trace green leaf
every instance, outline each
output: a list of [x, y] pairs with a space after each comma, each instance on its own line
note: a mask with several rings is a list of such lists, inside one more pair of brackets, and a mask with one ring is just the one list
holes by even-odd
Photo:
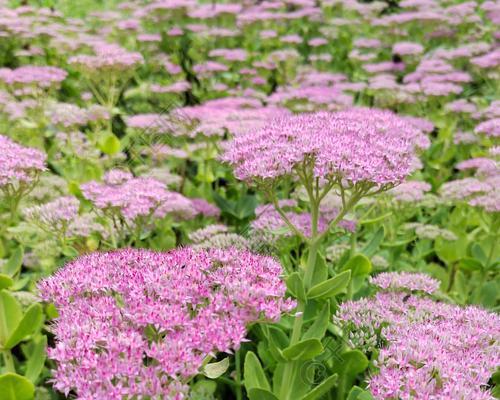
[[323, 381], [311, 391], [300, 400], [314, 400], [319, 399], [327, 393], [337, 383], [339, 375], [335, 374], [330, 376]]
[[286, 280], [286, 285], [291, 294], [296, 298], [302, 301], [305, 301], [306, 297], [306, 295], [302, 279], [299, 274], [298, 272], [292, 272], [294, 273], [290, 274]]
[[231, 202], [223, 197], [218, 193], [214, 191], [212, 194], [214, 200], [216, 204], [221, 210], [223, 212], [233, 215], [235, 214], [235, 208], [232, 202]]
[[30, 354], [27, 362], [26, 367], [25, 377], [35, 384], [43, 368], [46, 358], [47, 336], [38, 336], [32, 343], [32, 350]]
[[269, 349], [274, 359], [279, 362], [284, 362], [287, 360], [283, 357], [281, 349], [288, 347], [289, 342], [288, 338], [282, 330], [273, 326], [269, 326], [269, 333], [268, 337], [269, 345]]
[[270, 386], [263, 369], [257, 356], [253, 352], [249, 351], [245, 356], [244, 369], [244, 384], [247, 391], [255, 388], [267, 390], [271, 390]]
[[358, 254], [354, 256], [343, 266], [342, 271], [351, 270], [351, 276], [353, 277], [367, 275], [371, 272], [372, 268], [371, 262], [364, 254]]
[[454, 241], [447, 241], [441, 238], [437, 238], [435, 242], [435, 249], [436, 253], [440, 259], [449, 264], [458, 260], [466, 256], [467, 246], [468, 242], [466, 236], [463, 235], [458, 237], [458, 239]]
[[365, 256], [370, 257], [374, 255], [383, 240], [385, 236], [385, 230], [383, 226], [377, 230], [377, 231], [371, 239], [361, 251]]
[[0, 399], [5, 400], [29, 400], [33, 399], [35, 390], [34, 384], [24, 377], [13, 373], [7, 373], [0, 376]]
[[318, 339], [314, 338], [303, 340], [283, 350], [283, 356], [288, 360], [309, 360], [322, 353], [323, 351], [323, 346]]
[[15, 329], [8, 338], [4, 344], [4, 348], [9, 349], [13, 348], [15, 346], [27, 336], [33, 333], [37, 329], [38, 329], [43, 320], [43, 314], [42, 307], [39, 303], [35, 303], [30, 306]]
[[328, 278], [328, 268], [325, 259], [322, 255], [318, 253], [317, 256], [311, 284], [313, 286], [323, 282]]
[[367, 358], [361, 351], [357, 350], [352, 350], [342, 353], [340, 356], [341, 361], [335, 364], [334, 371], [339, 373], [339, 376], [345, 375], [351, 377], [353, 377], [362, 372], [368, 367], [369, 362]]
[[480, 261], [483, 265], [486, 264], [488, 258], [485, 253], [481, 246], [477, 243], [474, 243], [471, 247], [471, 253], [474, 258]]
[[235, 216], [239, 219], [244, 219], [249, 217], [253, 215], [258, 204], [257, 197], [253, 195], [244, 195], [236, 204], [236, 214]]
[[327, 329], [331, 314], [330, 311], [330, 303], [326, 302], [323, 307], [319, 314], [315, 319], [313, 323], [304, 334], [303, 338], [306, 339], [317, 338], [315, 339], [321, 340], [324, 336]]
[[112, 133], [107, 133], [99, 142], [99, 147], [102, 152], [106, 154], [111, 155], [118, 153], [120, 151], [121, 145], [120, 140]]
[[371, 394], [371, 393], [357, 386], [353, 386], [350, 391], [346, 400], [374, 400], [374, 398]]
[[191, 387], [189, 400], [205, 400], [214, 398], [214, 394], [217, 388], [217, 384], [216, 381], [203, 379], [196, 381]]
[[67, 245], [69, 246], [64, 246], [62, 249], [62, 254], [67, 257], [72, 258], [76, 258], [79, 254], [77, 249], [72, 246]]
[[495, 281], [491, 281], [486, 283], [482, 286], [480, 298], [480, 303], [485, 307], [490, 308], [495, 306], [497, 302], [497, 298], [499, 297], [499, 293], [497, 285]]
[[3, 346], [16, 328], [21, 320], [22, 316], [22, 311], [21, 307], [17, 301], [10, 293], [5, 290], [1, 290], [0, 293], [0, 346], [3, 347]]
[[0, 274], [0, 290], [2, 289], [6, 289], [10, 287], [14, 284], [14, 281], [8, 276], [4, 274]]
[[365, 225], [376, 223], [392, 215], [392, 212], [388, 212], [388, 213], [382, 215], [374, 218], [362, 220], [358, 223]]
[[21, 267], [23, 262], [24, 252], [23, 248], [19, 245], [14, 251], [6, 263], [3, 265], [2, 270], [3, 273], [10, 277], [12, 277], [17, 274]]
[[465, 271], [472, 272], [481, 270], [483, 267], [481, 262], [474, 258], [466, 257], [462, 259], [461, 259], [459, 263], [459, 267]]
[[348, 270], [336, 275], [336, 276], [313, 287], [309, 290], [307, 294], [307, 298], [310, 299], [328, 298], [336, 295], [343, 291], [346, 287], [349, 282], [351, 274], [351, 270]]
[[253, 388], [247, 391], [249, 399], [252, 400], [278, 400], [278, 399], [273, 393], [268, 390], [263, 389], [259, 388]]
[[202, 371], [204, 375], [211, 379], [215, 379], [219, 377], [225, 373], [229, 366], [229, 357], [227, 357], [222, 360], [218, 362], [210, 363], [204, 366]]

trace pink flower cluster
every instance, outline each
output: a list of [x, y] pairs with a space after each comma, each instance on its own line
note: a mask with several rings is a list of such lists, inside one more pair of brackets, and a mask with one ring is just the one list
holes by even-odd
[[[257, 218], [251, 224], [252, 229], [256, 232], [268, 236], [271, 241], [272, 235], [276, 237], [281, 235], [290, 236], [294, 234], [288, 227], [283, 219], [273, 205], [269, 204], [257, 207], [255, 211]], [[307, 212], [298, 212], [292, 209], [297, 205], [294, 200], [285, 200], [280, 202], [280, 207], [284, 212], [289, 221], [305, 236], [309, 238], [312, 234], [311, 219], [311, 214]], [[329, 222], [333, 220], [338, 213], [338, 209], [327, 207], [322, 207], [318, 221], [318, 232], [324, 232], [329, 226]], [[356, 228], [356, 222], [348, 219], [344, 219], [339, 222], [338, 226], [350, 232], [354, 232]]]
[[488, 212], [500, 212], [500, 169], [497, 162], [487, 158], [479, 157], [460, 162], [457, 166], [458, 169], [463, 170], [475, 169], [475, 176], [450, 181], [443, 184], [441, 188], [441, 195], [445, 200], [453, 202], [458, 201], [466, 201], [470, 205], [481, 208]]
[[205, 217], [218, 217], [220, 214], [220, 209], [216, 206], [210, 203], [204, 199], [202, 198], [193, 198], [195, 199], [190, 199], [191, 201], [192, 206], [197, 213], [202, 215]]
[[186, 134], [194, 138], [198, 133], [207, 136], [222, 136], [228, 131], [234, 135], [261, 128], [267, 123], [278, 116], [282, 116], [291, 114], [288, 110], [280, 107], [272, 106], [263, 106], [261, 102], [255, 99], [232, 97], [228, 97], [219, 99], [207, 101], [203, 105], [197, 106], [185, 107], [174, 111], [173, 115], [175, 119], [182, 123], [190, 122], [195, 127]]
[[422, 273], [398, 272], [400, 273], [388, 272], [384, 272], [370, 279], [371, 283], [385, 290], [399, 290], [422, 291], [430, 294], [438, 290], [440, 282], [426, 274]]
[[0, 69], [0, 81], [2, 81], [8, 85], [35, 85], [42, 88], [48, 88], [58, 84], [64, 80], [67, 76], [67, 72], [57, 67], [43, 66], [23, 66], [12, 70], [10, 69]]
[[80, 205], [78, 199], [72, 196], [65, 196], [56, 199], [46, 204], [34, 206], [26, 209], [24, 212], [26, 218], [51, 230], [61, 231], [67, 227], [67, 225], [77, 217]]
[[122, 72], [133, 69], [144, 62], [143, 56], [139, 53], [135, 52], [129, 52], [117, 45], [105, 43], [98, 43], [93, 46], [93, 49], [96, 55], [78, 55], [69, 58], [68, 63], [88, 72], [104, 72], [109, 71]]
[[[348, 331], [349, 340], [353, 345], [374, 349], [380, 341], [376, 332], [380, 330], [380, 335], [388, 344], [380, 350], [376, 365], [378, 372], [368, 378], [368, 388], [377, 400], [393, 399], [416, 400], [438, 399], [443, 400], [471, 399], [478, 400], [490, 400], [494, 398], [488, 387], [488, 382], [500, 362], [500, 338], [498, 328], [500, 321], [499, 315], [473, 307], [464, 308], [401, 292], [380, 292], [373, 298], [367, 298], [342, 304], [334, 320]], [[421, 287], [422, 279], [417, 277], [411, 287]], [[393, 279], [389, 277], [383, 280], [389, 282], [399, 281], [402, 279], [398, 276]], [[404, 279], [409, 283], [410, 276]]]
[[423, 200], [425, 193], [430, 191], [432, 187], [429, 183], [421, 181], [407, 181], [392, 189], [388, 191], [388, 195], [392, 196], [397, 202], [406, 203], [414, 203]]
[[22, 146], [16, 143], [6, 136], [0, 135], [0, 188], [7, 185], [30, 184], [41, 171], [45, 170], [45, 163], [46, 155], [39, 150]]
[[184, 248], [165, 253], [129, 249], [106, 253], [92, 253], [69, 264], [38, 285], [42, 299], [55, 303], [59, 314], [52, 328], [56, 338], [56, 347], [49, 350], [49, 356], [58, 363], [54, 374], [54, 387], [67, 395], [73, 389], [80, 398], [91, 399], [156, 398], [180, 400], [186, 398], [188, 389], [183, 380], [198, 373], [205, 358], [220, 352], [230, 353], [244, 342], [248, 323], [262, 319], [277, 321], [282, 313], [290, 311], [295, 305], [291, 300], [283, 300], [286, 288], [280, 277], [282, 273], [281, 266], [271, 258], [233, 249], [200, 251]]
[[128, 172], [117, 170], [112, 170], [107, 173], [103, 183], [93, 181], [82, 185], [81, 187], [84, 197], [93, 202], [97, 208], [107, 211], [118, 211], [125, 219], [130, 221], [140, 217], [149, 217], [153, 215], [156, 217], [161, 218], [168, 214], [173, 214], [184, 217], [192, 218], [195, 214], [191, 201], [178, 193], [168, 191], [165, 184], [155, 179], [146, 177], [134, 177]]
[[365, 108], [354, 108], [338, 113], [320, 112], [279, 118], [258, 131], [238, 136], [228, 143], [223, 159], [234, 167], [236, 177], [243, 180], [273, 180], [293, 173], [294, 169], [311, 156], [314, 160], [314, 176], [321, 178], [341, 177], [353, 183], [368, 182], [377, 185], [398, 184], [412, 171], [412, 165], [415, 160], [415, 145], [422, 132], [392, 112]]

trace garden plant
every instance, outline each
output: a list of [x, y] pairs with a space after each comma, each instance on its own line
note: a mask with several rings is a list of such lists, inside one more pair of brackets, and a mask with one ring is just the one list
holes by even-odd
[[493, 0], [133, 0], [0, 0], [0, 400], [487, 400], [500, 399], [500, 32], [500, 2]]

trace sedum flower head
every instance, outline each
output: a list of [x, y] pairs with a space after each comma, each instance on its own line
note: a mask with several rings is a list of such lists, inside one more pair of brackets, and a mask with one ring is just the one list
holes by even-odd
[[9, 138], [5, 136], [0, 135], [0, 188], [9, 185], [26, 184], [30, 184], [40, 172], [45, 169], [45, 161], [46, 157], [44, 153], [36, 149], [25, 147], [16, 143]]
[[56, 339], [55, 347], [49, 350], [49, 356], [58, 363], [54, 374], [55, 388], [67, 394], [72, 390], [85, 399], [159, 398], [166, 399], [182, 399], [187, 389], [180, 380], [197, 374], [206, 356], [237, 349], [245, 338], [247, 324], [260, 319], [279, 320], [281, 312], [290, 310], [295, 305], [284, 298], [286, 288], [280, 277], [281, 267], [274, 259], [235, 249], [196, 251], [187, 247], [166, 253], [158, 253], [146, 250], [126, 249], [108, 253], [93, 253], [68, 264], [54, 275], [38, 284], [42, 299], [55, 303], [59, 313], [53, 328]]
[[82, 190], [84, 197], [93, 202], [96, 208], [107, 210], [118, 210], [124, 218], [128, 220], [133, 220], [138, 217], [147, 217], [152, 215], [161, 218], [168, 214], [174, 214], [189, 218], [194, 216], [195, 214], [191, 201], [178, 193], [169, 191], [165, 188], [165, 184], [155, 179], [146, 177], [133, 177], [130, 172], [118, 170], [111, 170], [104, 176], [104, 182], [100, 182], [92, 181], [82, 185]]
[[400, 183], [411, 171], [414, 159], [416, 141], [423, 133], [393, 112], [366, 108], [353, 108], [348, 110], [334, 113], [322, 112], [283, 117], [276, 120], [255, 132], [237, 136], [227, 146], [223, 159], [234, 167], [237, 178], [250, 181], [274, 180], [283, 176], [293, 174], [294, 168], [309, 158], [313, 159], [315, 177], [324, 178], [339, 176], [353, 183], [364, 182], [380, 185]]
[[349, 342], [358, 344], [360, 333], [371, 336], [363, 341], [364, 347], [373, 350], [374, 344], [385, 343], [376, 360], [377, 372], [368, 378], [368, 388], [376, 400], [397, 399], [427, 400], [431, 399], [454, 400], [489, 400], [494, 398], [489, 388], [488, 381], [500, 363], [499, 340], [498, 328], [500, 321], [498, 315], [471, 306], [464, 308], [435, 301], [431, 299], [399, 292], [380, 292], [374, 297], [343, 303], [334, 319], [349, 332]]
[[383, 289], [399, 290], [422, 291], [428, 293], [432, 293], [439, 289], [439, 281], [423, 273], [395, 272], [384, 272], [371, 279], [371, 283]]

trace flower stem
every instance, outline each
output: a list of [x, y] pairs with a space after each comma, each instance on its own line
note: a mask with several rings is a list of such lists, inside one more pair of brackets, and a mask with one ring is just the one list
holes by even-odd
[[236, 352], [235, 356], [236, 372], [236, 384], [237, 384], [235, 389], [236, 391], [236, 396], [237, 400], [242, 400], [243, 396], [242, 394], [241, 375], [241, 349], [240, 349]]
[[16, 372], [12, 355], [11, 351], [8, 349], [2, 351], [3, 358], [5, 363], [5, 365], [7, 372], [9, 372], [16, 373]]

